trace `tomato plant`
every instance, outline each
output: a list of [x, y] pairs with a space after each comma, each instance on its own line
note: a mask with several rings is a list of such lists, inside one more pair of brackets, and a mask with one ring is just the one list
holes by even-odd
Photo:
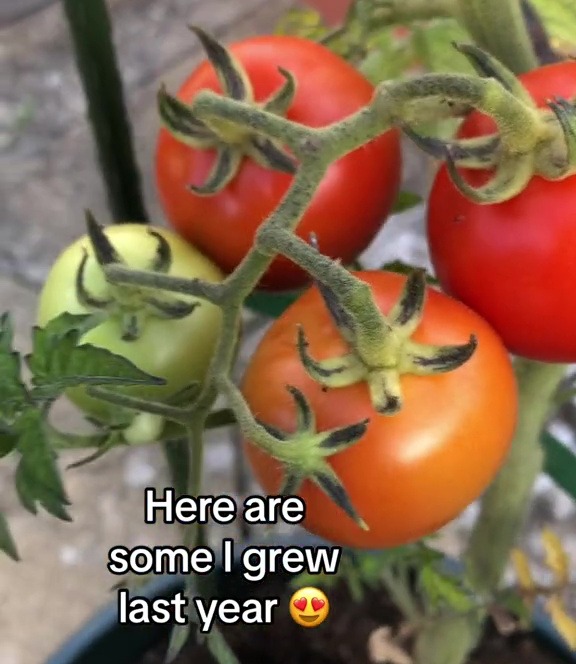
[[[533, 359], [552, 362], [576, 362], [576, 309], [573, 305], [573, 290], [576, 279], [576, 175], [552, 182], [535, 176], [523, 192], [510, 200], [492, 205], [477, 205], [459, 193], [450, 180], [446, 167], [442, 166], [437, 174], [429, 201], [427, 226], [431, 256], [438, 278], [446, 291], [464, 302], [486, 318], [499, 333], [511, 352]], [[540, 107], [557, 95], [571, 100], [576, 94], [576, 63], [567, 61], [535, 69], [519, 78]], [[490, 119], [475, 112], [462, 125], [459, 136], [470, 137], [492, 133], [495, 127]], [[464, 171], [465, 178], [476, 187], [487, 178], [486, 171]]]
[[[129, 287], [111, 287], [106, 281], [88, 237], [84, 236], [67, 247], [55, 261], [45, 282], [38, 305], [37, 322], [41, 327], [62, 313], [83, 314], [94, 310], [80, 296], [77, 286], [77, 277], [80, 268], [83, 288], [90, 298], [101, 303], [108, 301], [106, 320], [83, 336], [82, 341], [111, 351], [126, 358], [146, 373], [163, 379], [167, 382], [162, 386], [136, 386], [122, 389], [127, 393], [144, 398], [162, 400], [192, 383], [203, 379], [215, 346], [221, 322], [221, 313], [218, 307], [206, 301], [199, 302], [187, 316], [171, 319], [154, 310], [144, 300], [149, 296], [161, 298], [163, 293]], [[151, 229], [142, 224], [123, 224], [108, 227], [105, 232], [112, 245], [127, 266], [142, 269], [150, 269], [156, 259], [160, 238], [166, 242], [170, 255], [168, 274], [217, 282], [223, 278], [221, 272], [211, 261], [173, 232], [158, 228]], [[66, 392], [72, 401], [90, 415], [104, 419], [110, 416], [111, 405], [88, 396], [82, 388], [75, 388]], [[134, 314], [140, 317], [141, 329], [137, 338], [127, 339], [124, 330], [124, 323]], [[88, 256], [82, 269], [85, 251]]]
[[[161, 202], [170, 223], [182, 235], [212, 258], [226, 272], [231, 272], [248, 252], [258, 227], [278, 205], [292, 181], [292, 175], [261, 166], [250, 158], [245, 158], [233, 179], [218, 193], [206, 196], [191, 192], [186, 185], [205, 183], [214, 164], [214, 151], [191, 148], [162, 128], [159, 135], [156, 156], [156, 179]], [[323, 254], [350, 262], [370, 243], [392, 206], [399, 184], [401, 159], [397, 131], [384, 132], [381, 137], [342, 157], [331, 165], [298, 227], [297, 234], [307, 239], [315, 232]], [[286, 115], [289, 119], [311, 127], [323, 127], [349, 116], [368, 104], [373, 96], [374, 87], [349, 64], [319, 44], [296, 37], [282, 36], [266, 36], [246, 39], [231, 46], [229, 51], [245, 70], [252, 86], [255, 102], [262, 102], [279, 90], [286, 81], [278, 66], [295, 76], [296, 90]], [[261, 287], [280, 290], [301, 286], [309, 280], [306, 274], [286, 258], [277, 258], [260, 283]], [[191, 74], [179, 90], [178, 99], [189, 104], [200, 90], [222, 91], [214, 67], [206, 61]]]
[[[477, 349], [467, 362], [454, 371], [433, 376], [402, 376], [404, 407], [392, 417], [378, 415], [372, 408], [365, 382], [327, 391], [306, 374], [296, 348], [297, 325], [303, 325], [314, 357], [326, 358], [343, 353], [347, 347], [331, 318], [316, 287], [309, 289], [271, 326], [252, 357], [242, 381], [242, 391], [256, 418], [285, 431], [295, 430], [295, 412], [285, 385], [297, 387], [308, 399], [320, 432], [370, 418], [367, 430], [358, 443], [328, 458], [356, 509], [371, 529], [365, 532], [310, 481], [304, 481], [300, 493], [307, 505], [305, 526], [313, 532], [335, 542], [356, 547], [375, 548], [399, 545], [431, 533], [453, 518], [482, 492], [503, 462], [515, 427], [517, 407], [516, 385], [508, 355], [497, 335], [483, 319], [459, 302], [429, 287], [422, 320], [413, 337], [414, 342], [439, 345], [463, 343], [473, 334], [479, 339]], [[388, 272], [361, 272], [356, 274], [370, 285], [379, 309], [386, 314], [400, 295], [406, 277]], [[257, 477], [267, 493], [278, 492], [283, 472], [278, 462], [247, 441], [245, 450]]]

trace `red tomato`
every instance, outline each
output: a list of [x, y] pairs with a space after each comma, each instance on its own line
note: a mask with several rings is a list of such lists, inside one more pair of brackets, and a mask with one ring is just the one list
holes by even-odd
[[[365, 532], [316, 486], [306, 479], [299, 493], [306, 502], [305, 528], [338, 544], [367, 548], [393, 547], [428, 535], [455, 517], [486, 488], [505, 458], [515, 426], [517, 407], [517, 389], [509, 357], [497, 335], [482, 318], [457, 301], [429, 287], [422, 320], [412, 339], [425, 344], [462, 344], [474, 333], [479, 344], [471, 359], [454, 371], [425, 378], [406, 374], [400, 379], [405, 405], [395, 416], [380, 416], [372, 409], [366, 383], [326, 391], [306, 374], [300, 362], [295, 343], [298, 324], [302, 324], [310, 343], [309, 352], [319, 360], [345, 353], [347, 347], [327, 311], [315, 286], [302, 295], [270, 328], [252, 357], [242, 381], [242, 390], [256, 418], [286, 431], [294, 431], [296, 414], [285, 385], [295, 386], [305, 394], [315, 415], [319, 432], [370, 419], [367, 431], [357, 443], [329, 458], [358, 513], [371, 529]], [[380, 310], [387, 313], [398, 298], [406, 278], [402, 275], [384, 272], [362, 272], [357, 275], [371, 286]], [[249, 442], [244, 446], [257, 478], [267, 493], [274, 494], [279, 490], [282, 471], [279, 463]]]
[[[262, 167], [246, 158], [238, 174], [224, 190], [213, 196], [197, 196], [185, 188], [188, 183], [203, 184], [214, 162], [214, 152], [195, 150], [179, 142], [163, 129], [159, 135], [156, 157], [156, 176], [161, 202], [169, 221], [181, 234], [218, 264], [226, 272], [231, 272], [249, 250], [258, 226], [278, 205], [292, 180], [292, 176]], [[399, 186], [401, 156], [397, 131], [390, 131], [332, 164], [298, 228], [298, 234], [308, 240], [312, 232], [316, 233], [321, 252], [349, 263], [368, 246], [390, 211]], [[295, 74], [298, 90], [286, 117], [309, 126], [321, 127], [342, 119], [369, 104], [374, 91], [373, 86], [348, 63], [322, 46], [302, 38], [283, 36], [267, 36], [247, 39], [231, 46], [229, 50], [245, 68], [253, 85], [256, 101], [263, 101], [286, 82], [278, 70], [279, 66]], [[276, 260], [260, 286], [277, 290], [295, 288], [309, 281], [305, 273], [285, 258]], [[188, 78], [178, 93], [180, 99], [190, 103], [198, 91], [204, 89], [221, 90], [212, 66], [205, 61]]]
[[[485, 317], [499, 333], [511, 352], [533, 359], [552, 362], [576, 362], [576, 299], [574, 288], [576, 281], [576, 176], [553, 182], [535, 176], [523, 192], [509, 201], [494, 205], [478, 205], [468, 200], [455, 189], [443, 165], [437, 174], [429, 200], [427, 225], [429, 246], [434, 267], [443, 288]], [[519, 77], [540, 107], [554, 96], [573, 98], [576, 94], [576, 62], [561, 62], [532, 71]], [[459, 136], [471, 137], [493, 132], [496, 127], [490, 118], [474, 113], [463, 124]], [[465, 171], [466, 180], [477, 186], [486, 181], [488, 173]]]

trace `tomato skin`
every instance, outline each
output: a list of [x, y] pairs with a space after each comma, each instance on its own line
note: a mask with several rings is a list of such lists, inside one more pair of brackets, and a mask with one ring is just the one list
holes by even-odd
[[[206, 197], [198, 196], [186, 189], [186, 184], [203, 184], [213, 164], [214, 151], [199, 151], [183, 145], [163, 129], [159, 133], [156, 156], [156, 179], [161, 204], [170, 223], [177, 231], [209, 256], [227, 273], [233, 270], [250, 248], [257, 228], [277, 206], [292, 181], [292, 176], [258, 166], [254, 161], [246, 159], [232, 182], [221, 193]], [[392, 130], [332, 164], [298, 227], [298, 234], [307, 240], [312, 232], [316, 233], [322, 253], [350, 262], [368, 246], [390, 211], [399, 187], [401, 158], [398, 132]], [[297, 93], [286, 117], [308, 126], [321, 127], [342, 119], [369, 104], [374, 92], [373, 86], [349, 64], [320, 45], [301, 38], [288, 36], [266, 36], [247, 39], [232, 45], [229, 50], [245, 68], [253, 85], [256, 101], [262, 101], [281, 86], [285, 80], [278, 71], [278, 65], [292, 72], [297, 80]], [[284, 291], [309, 282], [307, 275], [291, 262], [282, 257], [274, 261], [259, 287]], [[189, 77], [178, 92], [179, 99], [190, 103], [200, 89], [221, 90], [212, 67], [205, 61]]]
[[[82, 342], [105, 348], [128, 359], [143, 371], [166, 380], [163, 386], [133, 386], [122, 388], [126, 393], [148, 399], [161, 400], [182, 389], [194, 381], [204, 379], [215, 345], [221, 325], [221, 310], [210, 302], [202, 301], [190, 315], [180, 320], [168, 320], [155, 317], [146, 319], [141, 336], [133, 341], [122, 341], [120, 320], [116, 317], [110, 317], [82, 337]], [[91, 312], [78, 301], [75, 286], [76, 272], [85, 248], [89, 256], [86, 266], [84, 282], [89, 292], [98, 297], [106, 297], [107, 286], [101, 269], [96, 262], [90, 242], [85, 235], [67, 247], [55, 261], [41, 291], [37, 314], [37, 323], [41, 327], [61, 313], [83, 314]], [[149, 269], [158, 241], [147, 233], [148, 226], [141, 224], [118, 224], [105, 228], [106, 234], [117, 251], [129, 267]], [[224, 276], [213, 263], [172, 231], [156, 227], [154, 231], [162, 235], [168, 242], [172, 252], [172, 264], [168, 274], [191, 278], [200, 277], [212, 282], [220, 282]], [[67, 396], [86, 413], [103, 420], [109, 420], [114, 408], [102, 401], [89, 397], [83, 388], [75, 388], [67, 391]]]
[[[574, 304], [574, 284], [576, 280], [576, 176], [553, 182], [535, 176], [523, 192], [510, 200], [496, 205], [477, 205], [458, 193], [443, 165], [437, 174], [429, 199], [427, 225], [428, 242], [435, 271], [444, 289], [478, 312], [496, 329], [511, 352], [536, 360], [552, 362], [576, 362], [576, 308]], [[576, 93], [576, 62], [562, 62], [534, 70], [519, 77], [540, 107], [554, 96], [573, 97]], [[495, 131], [492, 119], [474, 112], [464, 123], [459, 134], [466, 137], [476, 136]], [[487, 179], [487, 172], [464, 171], [466, 179], [477, 187]]]
[[[310, 343], [309, 352], [318, 360], [343, 353], [347, 348], [329, 316], [316, 288], [309, 289], [270, 328], [251, 359], [242, 381], [242, 391], [257, 419], [288, 431], [295, 429], [295, 411], [285, 385], [295, 385], [305, 394], [316, 416], [318, 432], [371, 418], [367, 431], [359, 442], [329, 458], [360, 515], [371, 528], [365, 533], [308, 479], [298, 493], [306, 501], [306, 529], [338, 544], [364, 548], [394, 547], [430, 534], [456, 516], [486, 488], [505, 458], [514, 431], [517, 412], [517, 389], [510, 360], [499, 338], [483, 319], [460, 303], [435, 290], [429, 288], [423, 319], [412, 339], [423, 343], [444, 344], [465, 343], [472, 332], [478, 336], [478, 347], [471, 359], [452, 373], [423, 377], [405, 375], [401, 379], [405, 407], [395, 416], [380, 416], [372, 409], [365, 383], [327, 391], [307, 376], [298, 358], [295, 341], [297, 324], [302, 324]], [[370, 284], [381, 311], [388, 312], [401, 292], [405, 276], [383, 272], [358, 272], [358, 277]], [[244, 448], [257, 478], [267, 494], [279, 491], [282, 471], [278, 463], [248, 441]]]

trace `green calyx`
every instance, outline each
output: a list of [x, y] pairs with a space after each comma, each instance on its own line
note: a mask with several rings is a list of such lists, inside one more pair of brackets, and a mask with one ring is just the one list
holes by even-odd
[[368, 386], [372, 405], [377, 412], [384, 415], [393, 415], [402, 408], [401, 375], [408, 374], [424, 376], [452, 371], [466, 362], [474, 352], [477, 342], [473, 335], [466, 344], [439, 346], [421, 344], [410, 339], [421, 321], [426, 291], [426, 280], [424, 271], [416, 270], [409, 276], [399, 299], [388, 315], [381, 314], [374, 302], [367, 303], [365, 299], [351, 297], [349, 306], [343, 306], [341, 299], [329, 288], [321, 284], [317, 284], [331, 317], [349, 346], [349, 352], [342, 356], [319, 361], [312, 358], [308, 351], [308, 344], [304, 328], [299, 328], [297, 342], [300, 359], [307, 373], [317, 382], [327, 388], [340, 388], [364, 381]]
[[[419, 135], [407, 122], [400, 123], [403, 130], [421, 149], [435, 158], [445, 160], [448, 171], [455, 185], [466, 197], [479, 204], [492, 204], [508, 200], [521, 192], [535, 174], [550, 180], [562, 179], [576, 173], [576, 111], [573, 100], [557, 99], [551, 101], [546, 109], [538, 109], [527, 91], [513, 73], [492, 56], [475, 45], [454, 44], [455, 48], [469, 60], [483, 81], [498, 81], [499, 87], [485, 87], [478, 104], [478, 109], [491, 115], [499, 125], [497, 133], [485, 136], [447, 141]], [[459, 173], [460, 168], [485, 170], [493, 169], [493, 176], [480, 187], [471, 186]]]
[[[170, 95], [162, 86], [158, 94], [158, 109], [162, 124], [177, 140], [196, 149], [212, 149], [216, 151], [216, 159], [211, 172], [201, 186], [189, 185], [190, 190], [199, 195], [212, 195], [222, 190], [236, 176], [244, 157], [251, 158], [264, 168], [273, 169], [293, 175], [296, 170], [295, 162], [279, 143], [260, 134], [252, 127], [243, 127], [215, 118], [200, 120], [194, 113], [189, 105]], [[231, 53], [213, 38], [197, 27], [189, 27], [199, 39], [211, 64], [215, 70], [224, 95], [234, 100], [243, 102], [277, 115], [284, 115], [293, 102], [296, 89], [295, 79], [289, 72], [279, 67], [279, 71], [285, 80], [284, 84], [263, 103], [256, 103], [251, 83], [244, 69]]]
[[236, 387], [230, 380], [226, 380], [223, 386], [228, 395], [236, 416], [243, 437], [274, 458], [281, 464], [284, 470], [284, 479], [279, 494], [284, 495], [292, 495], [297, 493], [304, 480], [308, 480], [315, 484], [364, 530], [369, 529], [354, 507], [343, 485], [327, 459], [333, 455], [348, 448], [360, 440], [369, 425], [367, 420], [329, 431], [317, 432], [314, 414], [303, 393], [294, 386], [287, 385], [286, 388], [292, 397], [297, 412], [297, 422], [295, 431], [287, 432], [264, 422], [254, 419], [244, 399]]
[[[106, 297], [94, 296], [86, 284], [86, 267], [90, 258], [87, 251], [84, 251], [76, 275], [76, 295], [79, 302], [86, 308], [93, 311], [100, 310], [104, 311], [110, 316], [120, 317], [122, 324], [122, 340], [133, 341], [139, 338], [146, 318], [153, 317], [168, 319], [181, 319], [191, 314], [200, 303], [196, 301], [185, 301], [164, 293], [160, 295], [150, 289], [133, 285], [123, 285], [108, 283]], [[88, 235], [94, 252], [95, 259], [103, 270], [110, 265], [124, 265], [124, 262], [108, 238], [103, 228], [95, 219], [91, 213], [87, 210], [86, 217]], [[172, 253], [169, 245], [161, 234], [149, 228], [148, 233], [157, 240], [157, 250], [149, 269], [154, 272], [168, 273], [172, 262]]]

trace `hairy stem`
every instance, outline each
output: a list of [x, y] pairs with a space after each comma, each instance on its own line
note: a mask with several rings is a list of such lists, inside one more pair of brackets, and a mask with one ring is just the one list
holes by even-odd
[[566, 371], [565, 365], [542, 363], [519, 359], [516, 363], [520, 402], [519, 420], [508, 458], [496, 479], [485, 494], [480, 515], [472, 534], [466, 556], [466, 560], [469, 576], [475, 588], [489, 593], [496, 590], [508, 561], [510, 552], [519, 534], [530, 499], [534, 483], [543, 466], [544, 455], [540, 440], [542, 430], [554, 406], [554, 396], [558, 386]]
[[[554, 395], [566, 369], [564, 365], [539, 363], [531, 360], [517, 359], [516, 370], [519, 388], [519, 420], [508, 458], [497, 477], [484, 496], [480, 515], [476, 523], [465, 555], [465, 559], [470, 585], [483, 597], [489, 598], [497, 589], [524, 520], [535, 481], [543, 466], [543, 452], [540, 441], [542, 430], [554, 407]], [[437, 622], [432, 622], [429, 629], [419, 635], [416, 648], [417, 653], [416, 664], [464, 664], [468, 654], [476, 645], [485, 616], [484, 611], [465, 619], [462, 615], [448, 616]], [[434, 647], [430, 647], [430, 635], [434, 636]]]

